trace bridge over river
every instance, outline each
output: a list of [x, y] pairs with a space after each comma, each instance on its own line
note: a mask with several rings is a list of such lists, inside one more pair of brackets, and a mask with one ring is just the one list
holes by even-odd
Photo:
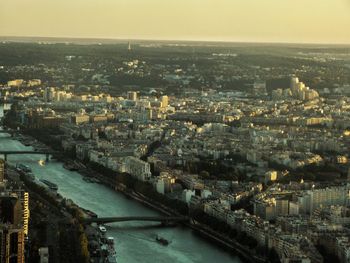
[[131, 216], [129, 217], [100, 217], [84, 219], [83, 222], [87, 224], [92, 223], [103, 224], [116, 222], [135, 221], [143, 221], [160, 222], [166, 224], [174, 222], [174, 223], [179, 222], [185, 222], [189, 221], [189, 217], [180, 216], [176, 217], [176, 216], [171, 217], [143, 216]]
[[51, 151], [18, 151], [14, 151], [6, 150], [8, 151], [1, 150], [0, 153], [0, 155], [4, 155], [5, 162], [6, 160], [7, 162], [8, 155], [20, 155], [33, 154], [42, 155], [46, 155], [46, 161], [49, 161], [49, 156], [55, 153]]

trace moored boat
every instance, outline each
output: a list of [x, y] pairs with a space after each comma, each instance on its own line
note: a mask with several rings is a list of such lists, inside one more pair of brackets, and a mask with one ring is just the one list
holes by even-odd
[[107, 238], [103, 240], [105, 240], [105, 244], [102, 246], [106, 246], [102, 249], [106, 252], [106, 256], [104, 260], [104, 263], [117, 263], [117, 258], [116, 252], [114, 246], [114, 238], [112, 237], [107, 237]]
[[46, 185], [52, 190], [56, 191], [58, 190], [58, 186], [55, 184], [49, 181], [44, 179], [40, 179], [40, 181]]
[[16, 168], [21, 171], [22, 171], [26, 173], [32, 172], [31, 168], [29, 166], [22, 164], [17, 164]]
[[166, 239], [162, 237], [158, 236], [156, 236], [156, 241], [161, 244], [165, 246], [169, 245], [169, 241]]

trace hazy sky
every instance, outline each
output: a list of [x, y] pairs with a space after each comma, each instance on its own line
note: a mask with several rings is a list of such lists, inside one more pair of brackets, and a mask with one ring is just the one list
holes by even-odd
[[178, 39], [239, 41], [278, 42], [315, 42], [338, 43], [350, 43], [350, 0], [0, 0], [0, 36], [18, 36], [87, 37], [133, 39]]

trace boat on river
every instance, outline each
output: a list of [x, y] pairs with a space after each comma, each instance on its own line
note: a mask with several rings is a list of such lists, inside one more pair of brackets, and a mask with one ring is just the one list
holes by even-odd
[[22, 164], [17, 164], [16, 166], [17, 170], [19, 170], [26, 173], [32, 172], [31, 168], [29, 166]]
[[44, 179], [40, 179], [40, 181], [46, 185], [52, 190], [56, 191], [58, 190], [58, 186], [55, 184], [49, 181]]
[[109, 238], [105, 239], [105, 244], [103, 244], [103, 249], [106, 253], [106, 256], [104, 260], [104, 263], [117, 263], [117, 255], [114, 247], [115, 243], [114, 242], [114, 238], [112, 237], [107, 237]]
[[169, 244], [170, 242], [166, 239], [157, 235], [156, 237], [156, 241], [164, 246], [170, 245]]
[[24, 173], [26, 177], [27, 176], [28, 179], [32, 181], [36, 180], [35, 179], [35, 177], [33, 173], [31, 172], [27, 172], [29, 173]]
[[62, 166], [67, 170], [72, 171], [78, 171], [78, 168], [72, 163], [66, 163]]

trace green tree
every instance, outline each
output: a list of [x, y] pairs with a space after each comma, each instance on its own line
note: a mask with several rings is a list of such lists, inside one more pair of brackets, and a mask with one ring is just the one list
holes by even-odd
[[79, 238], [80, 242], [81, 255], [82, 261], [80, 262], [89, 263], [90, 257], [88, 247], [88, 241], [86, 236], [85, 233], [81, 233]]
[[208, 179], [210, 176], [209, 172], [208, 172], [204, 170], [202, 170], [199, 174], [199, 176], [203, 179]]

